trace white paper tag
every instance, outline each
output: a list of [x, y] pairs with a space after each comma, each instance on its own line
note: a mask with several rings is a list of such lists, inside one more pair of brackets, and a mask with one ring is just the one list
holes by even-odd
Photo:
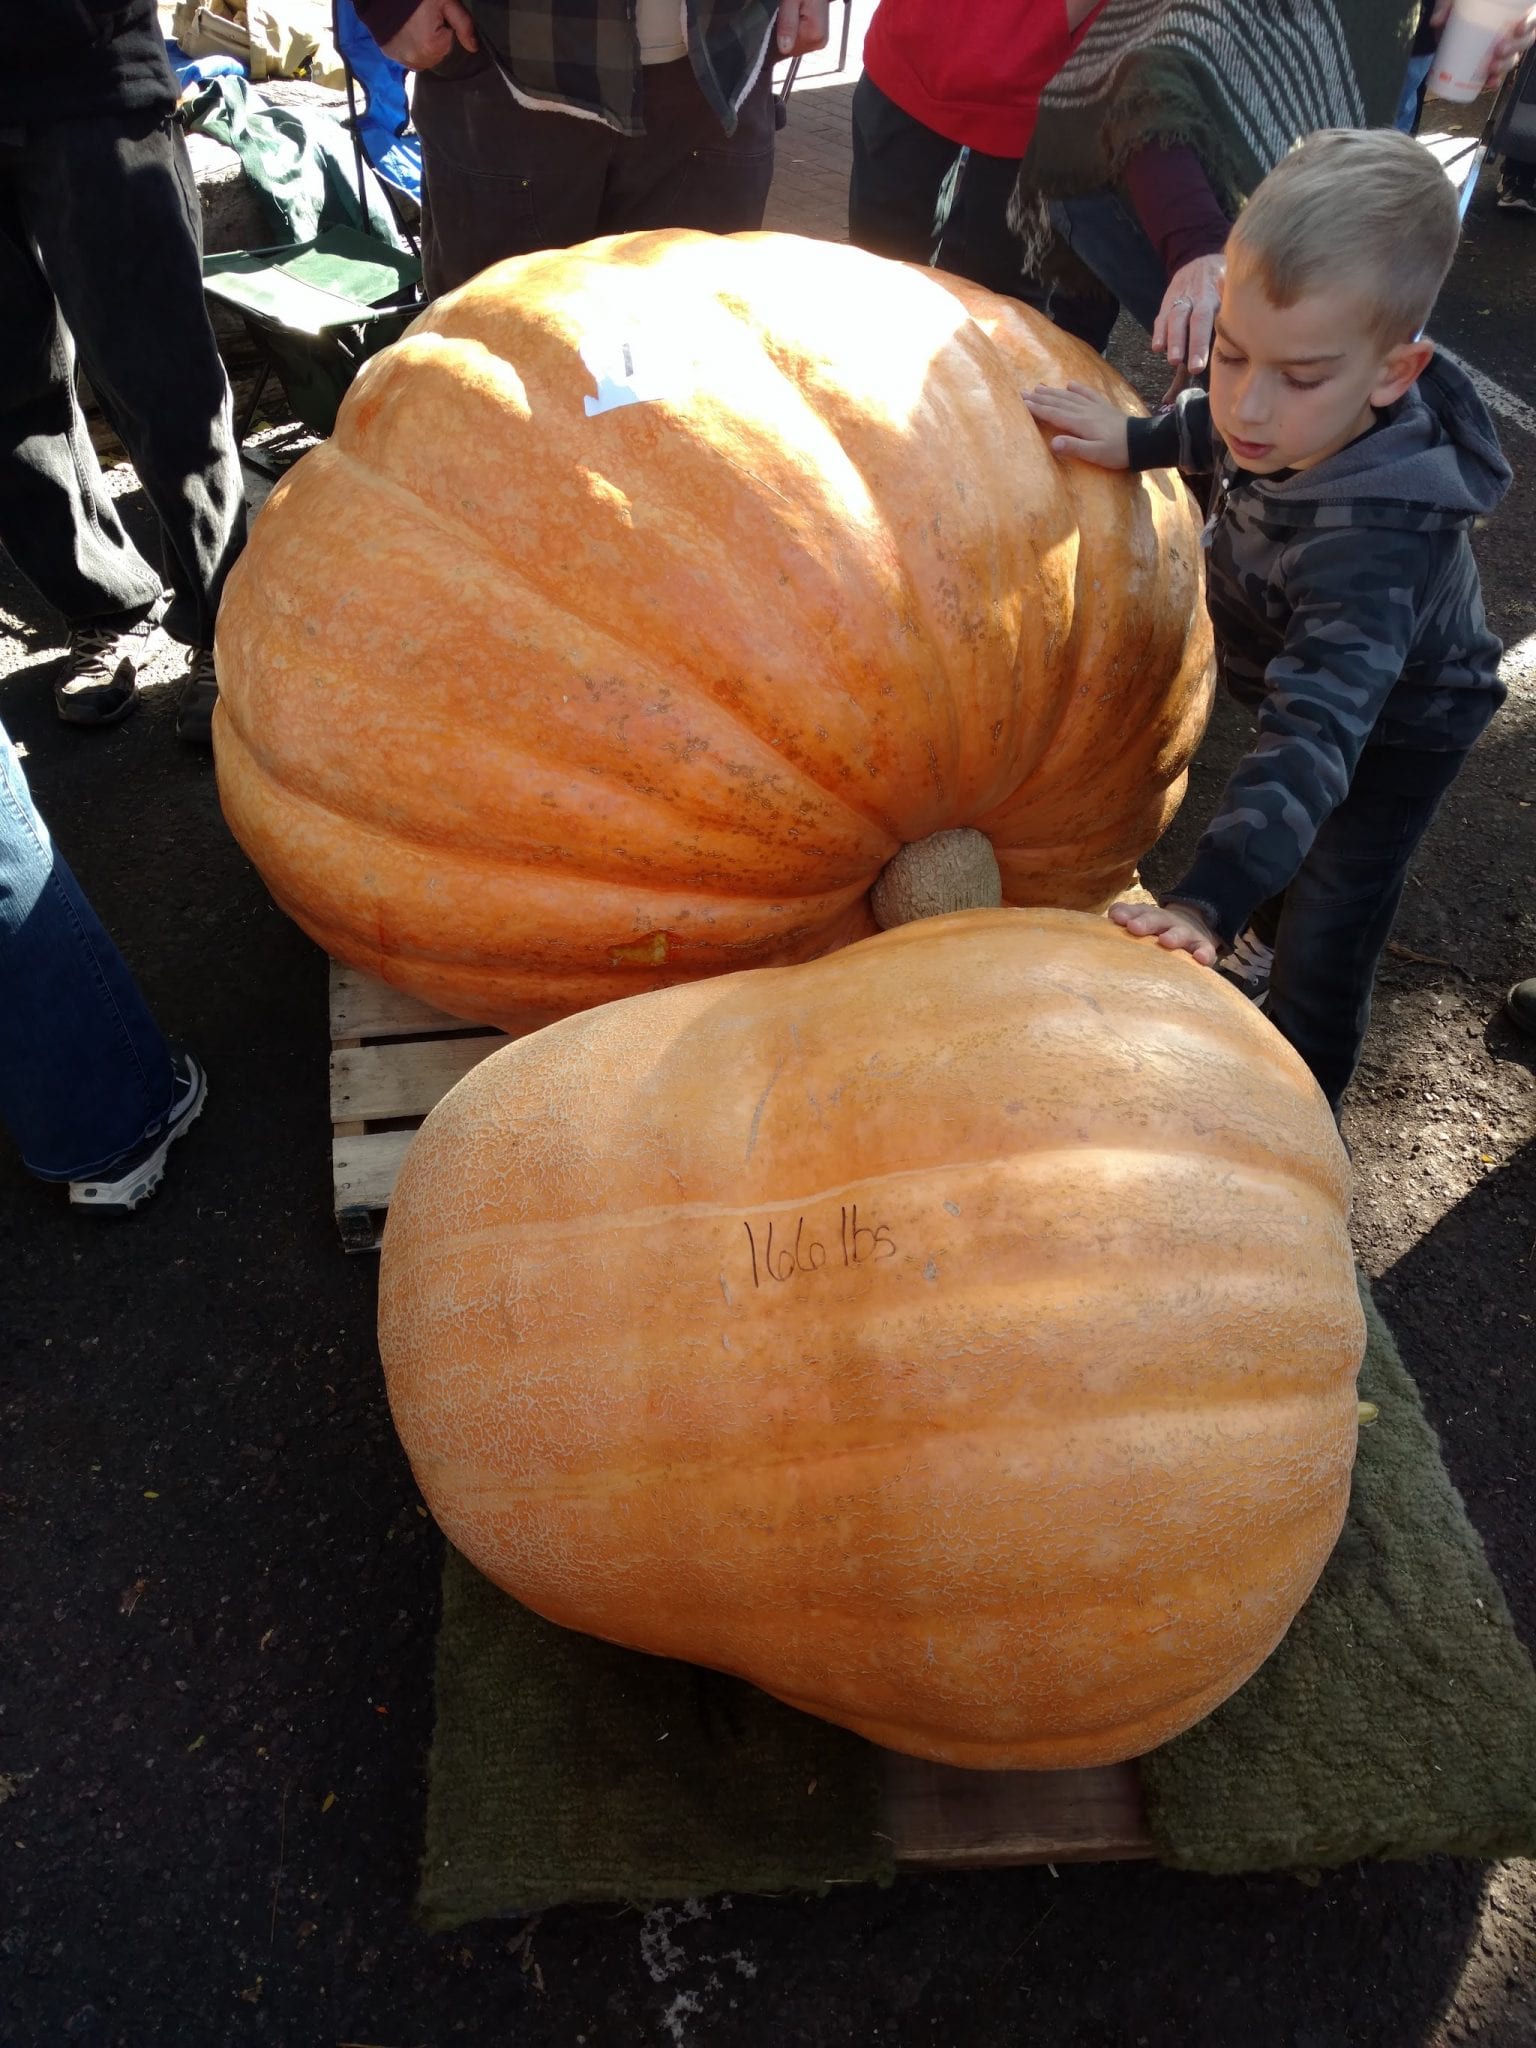
[[597, 395], [584, 395], [585, 415], [592, 417], [617, 408], [662, 398], [677, 380], [646, 347], [633, 339], [588, 338], [581, 344], [581, 358], [597, 383]]

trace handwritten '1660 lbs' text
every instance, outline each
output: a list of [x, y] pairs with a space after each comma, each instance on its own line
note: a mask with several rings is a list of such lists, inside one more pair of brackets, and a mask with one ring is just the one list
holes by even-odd
[[783, 1285], [796, 1277], [829, 1269], [839, 1270], [894, 1257], [898, 1250], [887, 1224], [861, 1222], [857, 1203], [840, 1206], [838, 1232], [829, 1245], [825, 1237], [809, 1232], [804, 1214], [796, 1219], [793, 1234], [770, 1219], [765, 1228], [742, 1221], [747, 1236], [754, 1288], [772, 1282]]

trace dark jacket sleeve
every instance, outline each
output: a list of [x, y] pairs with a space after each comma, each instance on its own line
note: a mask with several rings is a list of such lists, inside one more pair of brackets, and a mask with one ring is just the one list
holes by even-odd
[[1214, 467], [1216, 456], [1207, 391], [1193, 386], [1182, 393], [1170, 409], [1147, 418], [1131, 417], [1127, 423], [1128, 466], [1135, 471], [1163, 467], [1176, 467], [1187, 474], [1205, 475]]
[[1414, 636], [1418, 589], [1429, 565], [1431, 535], [1378, 530], [1363, 551], [1358, 530], [1309, 534], [1281, 557], [1278, 567], [1292, 609], [1282, 651], [1268, 663], [1256, 744], [1234, 771], [1188, 871], [1164, 896], [1197, 909], [1223, 940], [1231, 943], [1259, 905], [1285, 888], [1294, 877], [1324, 821], [1348, 791], [1362, 748], [1404, 667]]

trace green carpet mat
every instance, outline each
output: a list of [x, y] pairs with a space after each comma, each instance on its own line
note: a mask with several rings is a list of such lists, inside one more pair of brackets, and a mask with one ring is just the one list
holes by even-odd
[[1363, 1429], [1346, 1527], [1313, 1595], [1277, 1651], [1244, 1687], [1204, 1722], [1141, 1762], [1149, 1821], [1163, 1860], [1194, 1870], [1229, 1872], [1447, 1852], [1483, 1857], [1536, 1855], [1536, 1675], [1440, 1454], [1415, 1386], [1379, 1313], [1362, 1289], [1369, 1331], [1359, 1396], [1380, 1406], [1379, 1420]]
[[690, 1665], [640, 1655], [552, 1625], [498, 1591], [450, 1547], [446, 1555], [436, 1677], [437, 1719], [432, 1755], [419, 1913], [430, 1929], [561, 1902], [679, 1898], [723, 1890], [774, 1892], [889, 1876], [889, 1852], [878, 1839], [880, 1787], [877, 1753], [862, 1739], [786, 1707], [743, 1681]]
[[[1479, 1856], [1536, 1855], [1536, 1678], [1386, 1326], [1367, 1301], [1369, 1339], [1359, 1390], [1381, 1413], [1362, 1433], [1350, 1511], [1339, 1545], [1306, 1609], [1262, 1671], [1207, 1721], [1141, 1763], [1149, 1818], [1162, 1860], [1189, 1869], [1230, 1872], [1447, 1851]], [[739, 1680], [618, 1649], [549, 1625], [498, 1592], [451, 1550], [446, 1557], [420, 1915], [434, 1929], [557, 1903], [802, 1889], [891, 1877], [890, 1844], [881, 1837], [879, 1755], [857, 1738], [784, 1707]]]

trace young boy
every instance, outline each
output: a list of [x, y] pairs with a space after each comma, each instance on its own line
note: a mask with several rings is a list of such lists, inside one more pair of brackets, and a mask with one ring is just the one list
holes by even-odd
[[1496, 673], [1502, 648], [1486, 626], [1469, 530], [1503, 496], [1512, 476], [1470, 381], [1420, 337], [1456, 250], [1456, 195], [1435, 160], [1408, 136], [1388, 130], [1317, 132], [1263, 180], [1233, 228], [1208, 393], [1190, 389], [1165, 416], [1133, 420], [1085, 386], [1025, 394], [1057, 451], [1109, 468], [1215, 470], [1209, 521], [1207, 598], [1225, 684], [1257, 713], [1257, 743], [1238, 766], [1185, 874], [1157, 908], [1116, 903], [1109, 914], [1126, 929], [1225, 970], [1260, 996], [1266, 967], [1268, 1015], [1306, 1060], [1336, 1114], [1367, 1030], [1372, 983], [1415, 849], [1440, 800], [1504, 695]]

